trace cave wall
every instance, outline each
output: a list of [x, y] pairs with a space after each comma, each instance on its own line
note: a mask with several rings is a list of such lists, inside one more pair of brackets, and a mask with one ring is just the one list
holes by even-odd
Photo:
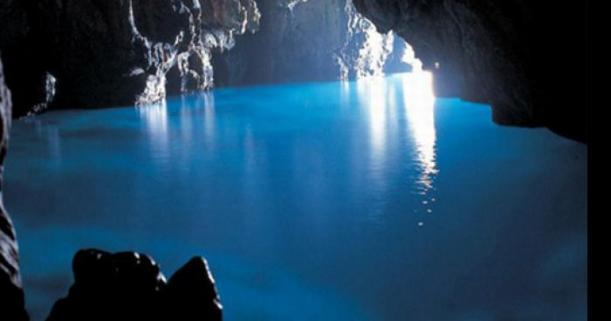
[[[216, 53], [213, 60], [216, 86], [228, 86], [291, 82], [326, 81], [357, 78], [386, 73], [410, 71], [410, 67], [401, 60], [406, 45], [402, 38], [392, 35], [384, 35], [374, 32], [375, 27], [367, 21], [356, 11], [351, 0], [257, 0], [261, 14], [260, 29], [254, 33], [247, 33], [238, 37], [235, 46], [231, 50]], [[369, 38], [373, 33], [388, 40], [390, 45], [386, 54], [379, 57], [367, 52]]]
[[[90, 108], [160, 102], [167, 95], [208, 89], [214, 86], [331, 80], [360, 77], [410, 69], [400, 60], [406, 43], [392, 34], [381, 34], [357, 12], [351, 0], [194, 0], [33, 0], [29, 1], [7, 1], [0, 5], [0, 29], [5, 30], [0, 37], [0, 47], [5, 53], [7, 64], [7, 81], [14, 90], [14, 116], [20, 116], [39, 113], [49, 108]], [[366, 50], [377, 46], [386, 46], [383, 53]]]
[[214, 61], [216, 70], [217, 85], [238, 85], [290, 81], [324, 80], [339, 79], [339, 68], [333, 56], [340, 50], [346, 36], [347, 22], [344, 11], [344, 0], [292, 2], [275, 0], [259, 0], [258, 3], [261, 14], [260, 28], [256, 33], [241, 35], [232, 50], [217, 54]]
[[500, 124], [527, 126], [546, 126], [563, 135], [587, 142], [586, 131], [586, 85], [587, 71], [584, 66], [587, 58], [586, 47], [587, 2], [574, 2], [570, 5], [521, 0], [494, 1], [474, 0], [355, 0], [355, 7], [381, 30], [393, 30], [411, 44], [427, 69], [435, 72], [436, 94], [444, 96], [458, 96], [469, 100], [488, 103], [493, 106], [493, 119]]
[[22, 288], [19, 266], [18, 249], [15, 230], [10, 217], [3, 205], [2, 196], [3, 165], [8, 145], [9, 131], [11, 123], [11, 93], [5, 84], [2, 60], [0, 60], [0, 319], [5, 320], [24, 321], [28, 319], [24, 305], [24, 296]]
[[150, 103], [158, 102], [168, 94], [207, 89], [212, 85], [211, 52], [217, 48], [230, 48], [235, 35], [254, 30], [258, 27], [259, 12], [254, 0], [212, 0], [208, 1], [166, 0], [42, 0], [20, 1], [7, 0], [0, 4], [0, 44], [6, 66], [6, 80], [10, 88], [14, 88], [14, 115], [18, 117], [48, 108], [83, 108], [131, 105], [135, 102]]
[[[358, 51], [368, 39], [362, 23], [346, 12], [346, 4], [353, 0], [194, 0], [32, 0], [28, 1], [6, 0], [0, 3], [0, 45], [4, 55], [6, 80], [13, 91], [14, 115], [19, 116], [49, 108], [80, 108], [131, 105], [136, 101], [157, 102], [167, 95], [210, 88], [212, 84], [231, 85], [294, 81], [331, 80], [344, 77], [339, 56], [350, 67], [358, 62]], [[435, 72], [436, 94], [443, 96], [456, 96], [493, 105], [493, 119], [500, 124], [527, 126], [547, 126], [558, 133], [586, 142], [586, 107], [584, 102], [586, 90], [586, 3], [575, 3], [570, 6], [519, 0], [498, 1], [468, 0], [354, 0], [355, 7], [383, 33], [392, 30], [411, 44], [426, 68]]]

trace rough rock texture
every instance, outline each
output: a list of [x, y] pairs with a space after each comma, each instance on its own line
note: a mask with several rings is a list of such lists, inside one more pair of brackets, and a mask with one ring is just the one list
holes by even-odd
[[[235, 85], [290, 81], [338, 79], [339, 69], [333, 55], [339, 51], [345, 37], [347, 23], [341, 13], [344, 0], [316, 1], [305, 1], [259, 0], [258, 4], [261, 12], [261, 24], [258, 32], [241, 36], [232, 50], [220, 55], [215, 56], [214, 64], [217, 69], [217, 85]], [[316, 23], [312, 23], [311, 19], [316, 19]]]
[[[213, 69], [219, 84], [233, 84], [317, 80], [333, 80], [341, 77], [375, 74], [381, 70], [389, 53], [370, 53], [365, 50], [372, 41], [391, 40], [395, 38], [370, 31], [372, 25], [364, 21], [353, 7], [351, 0], [312, 1], [294, 0], [219, 0], [212, 1], [162, 0], [59, 0], [34, 0], [30, 1], [10, 1], [0, 4], [0, 28], [7, 31], [0, 36], [0, 47], [5, 49], [11, 68], [7, 71], [10, 87], [20, 88], [15, 94], [16, 116], [38, 112], [48, 108], [84, 108], [132, 104], [136, 101], [155, 102], [170, 94], [210, 88], [213, 81]], [[234, 35], [242, 35], [235, 49]], [[257, 32], [260, 18], [263, 26]], [[217, 59], [213, 63], [210, 58], [214, 54]]]
[[[154, 103], [164, 99], [166, 95], [211, 88], [215, 77], [218, 85], [234, 85], [273, 82], [324, 80], [369, 76], [405, 67], [400, 60], [404, 42], [391, 34], [381, 34], [355, 10], [351, 0], [310, 1], [298, 0], [159, 0], [46, 0], [13, 1], [0, 3], [0, 30], [8, 30], [0, 35], [0, 48], [7, 52], [7, 81], [15, 90], [15, 116], [34, 114], [49, 108], [83, 108]], [[235, 35], [243, 35], [236, 46]]]
[[[216, 0], [212, 1], [184, 0], [44, 0], [18, 1], [8, 0], [0, 4], [0, 47], [5, 53], [6, 72], [8, 86], [14, 89], [15, 115], [20, 116], [50, 104], [55, 108], [80, 108], [125, 105], [130, 105], [135, 102], [154, 103], [165, 97], [166, 91], [175, 92], [202, 89], [211, 86], [212, 70], [210, 65], [211, 51], [217, 48], [230, 48], [233, 44], [233, 35], [257, 29], [259, 16], [255, 0]], [[48, 75], [52, 75], [54, 80], [52, 101], [47, 101], [49, 96]], [[166, 88], [168, 77], [175, 86]]]
[[[239, 36], [235, 47], [231, 50], [214, 56], [213, 63], [216, 73], [216, 86], [303, 81], [323, 81], [362, 77], [389, 72], [409, 70], [409, 67], [400, 61], [404, 48], [404, 42], [401, 38], [378, 33], [373, 25], [364, 19], [354, 8], [351, 0], [306, 1], [302, 0], [257, 0], [261, 14], [260, 29], [255, 33]], [[368, 51], [373, 46], [378, 46], [387, 45], [386, 52]]]
[[115, 320], [119, 321], [148, 320], [154, 321], [187, 320], [218, 321], [222, 319], [222, 308], [213, 279], [204, 258], [194, 257], [167, 281], [154, 261], [146, 255], [134, 252], [123, 252], [114, 254], [94, 249], [78, 251], [73, 260], [74, 283], [70, 289], [68, 296], [57, 301], [46, 321], [102, 321]]
[[24, 309], [24, 296], [21, 283], [18, 258], [18, 249], [15, 232], [10, 218], [3, 205], [2, 198], [2, 185], [3, 163], [6, 154], [11, 120], [11, 93], [5, 85], [2, 63], [0, 60], [0, 319], [20, 321], [29, 319]]
[[584, 141], [586, 140], [586, 107], [584, 102], [586, 93], [586, 70], [584, 66], [586, 57], [586, 2], [573, 2], [570, 6], [537, 1], [514, 0], [500, 1], [470, 0], [354, 0], [358, 10], [372, 21], [382, 30], [393, 30], [411, 44], [426, 68], [434, 70], [436, 75], [437, 94], [456, 96], [492, 104], [494, 121], [503, 124], [533, 126], [547, 126], [559, 133]]

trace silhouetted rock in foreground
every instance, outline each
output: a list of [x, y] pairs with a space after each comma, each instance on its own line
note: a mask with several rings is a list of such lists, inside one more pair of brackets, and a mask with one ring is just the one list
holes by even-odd
[[2, 186], [3, 163], [7, 148], [11, 118], [11, 99], [10, 92], [5, 85], [2, 64], [0, 61], [0, 320], [21, 321], [27, 320], [28, 316], [24, 309], [24, 296], [21, 284], [18, 261], [18, 250], [15, 231], [10, 218], [4, 208], [1, 196]]
[[213, 279], [204, 258], [194, 257], [167, 281], [157, 265], [149, 256], [134, 252], [123, 252], [114, 254], [94, 249], [78, 251], [73, 260], [74, 283], [70, 289], [68, 296], [56, 302], [47, 321], [106, 320], [177, 320], [199, 320], [216, 321], [222, 319], [222, 308]]

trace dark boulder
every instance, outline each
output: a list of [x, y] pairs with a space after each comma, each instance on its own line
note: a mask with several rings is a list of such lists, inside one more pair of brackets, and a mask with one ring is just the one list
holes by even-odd
[[29, 320], [24, 308], [24, 295], [22, 287], [19, 268], [18, 249], [15, 231], [10, 218], [4, 207], [1, 196], [2, 186], [3, 163], [7, 149], [11, 119], [11, 94], [5, 84], [2, 63], [0, 60], [0, 320], [9, 320], [20, 321]]
[[465, 99], [492, 104], [494, 121], [503, 124], [529, 126], [547, 126], [558, 133], [586, 142], [587, 84], [587, 34], [587, 2], [574, 2], [570, 5], [535, 1], [512, 0], [502, 1], [468, 0], [447, 0], [439, 1], [417, 0], [354, 0], [357, 9], [372, 21], [380, 30], [393, 30], [410, 43], [425, 66], [435, 72], [437, 95], [459, 96]]
[[134, 252], [122, 252], [114, 254], [94, 249], [80, 250], [73, 259], [74, 284], [70, 288], [68, 296], [55, 302], [47, 321], [98, 320], [206, 320], [214, 321], [222, 319], [222, 309], [215, 285], [205, 259], [198, 257], [192, 259], [175, 273], [167, 282], [159, 267], [149, 256]]
[[194, 257], [185, 265], [177, 271], [170, 279], [164, 293], [164, 297], [165, 303], [172, 308], [168, 310], [167, 320], [188, 320], [192, 319], [203, 320], [222, 320], [222, 306], [214, 282], [212, 275], [204, 258], [200, 257]]

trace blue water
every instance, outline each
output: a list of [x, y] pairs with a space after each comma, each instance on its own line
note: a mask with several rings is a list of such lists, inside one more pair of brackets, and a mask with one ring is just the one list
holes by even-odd
[[227, 320], [586, 320], [586, 147], [542, 129], [501, 127], [492, 123], [490, 106], [431, 97], [427, 81], [411, 75], [397, 75], [383, 79], [344, 83], [338, 82], [218, 89], [213, 92], [169, 99], [166, 106], [57, 111], [14, 122], [7, 163], [4, 197], [18, 229], [27, 303], [35, 320], [43, 320], [54, 300], [66, 294], [71, 281], [71, 257], [80, 248], [97, 247], [109, 250], [139, 250], [153, 255], [168, 276], [194, 254], [207, 256], [217, 281]]

